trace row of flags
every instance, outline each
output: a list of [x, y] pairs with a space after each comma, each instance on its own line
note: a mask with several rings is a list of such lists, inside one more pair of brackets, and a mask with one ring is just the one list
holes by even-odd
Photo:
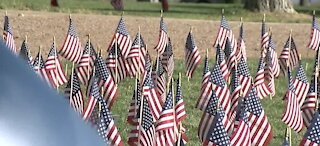
[[[74, 110], [82, 116], [85, 121], [90, 121], [106, 142], [112, 145], [123, 145], [110, 110], [118, 95], [117, 84], [128, 76], [132, 77], [141, 76], [142, 80], [136, 78], [136, 84], [128, 116], [128, 122], [133, 128], [129, 135], [128, 145], [173, 145], [177, 144], [182, 145], [186, 143], [185, 128], [180, 124], [186, 117], [181, 91], [181, 78], [177, 79], [176, 95], [173, 94], [173, 79], [174, 61], [173, 46], [169, 37], [166, 25], [161, 15], [160, 23], [159, 40], [155, 48], [158, 54], [153, 66], [145, 44], [140, 33], [137, 34], [135, 40], [131, 41], [130, 36], [126, 29], [123, 16], [120, 20], [113, 38], [108, 49], [109, 53], [105, 61], [101, 56], [100, 51], [97, 55], [89, 37], [83, 51], [71, 17], [68, 32], [62, 48], [58, 53], [54, 40], [46, 61], [44, 61], [40, 48], [36, 57], [32, 59], [26, 40], [23, 42], [19, 56], [26, 60], [30, 67], [51, 86], [57, 89], [67, 82], [65, 94]], [[196, 107], [203, 112], [198, 131], [198, 135], [203, 145], [263, 145], [268, 144], [272, 136], [271, 127], [261, 104], [260, 100], [266, 97], [276, 95], [274, 80], [280, 76], [281, 70], [288, 78], [288, 89], [285, 96], [286, 109], [281, 119], [287, 126], [297, 132], [301, 131], [304, 126], [308, 128], [307, 133], [301, 143], [318, 143], [314, 139], [314, 132], [318, 121], [312, 119], [317, 118], [316, 106], [319, 68], [318, 63], [319, 49], [316, 49], [315, 68], [311, 85], [308, 82], [295, 44], [291, 33], [278, 59], [272, 39], [272, 33], [266, 31], [265, 19], [262, 23], [261, 44], [261, 53], [256, 76], [252, 78], [246, 62], [246, 55], [243, 28], [243, 23], [241, 23], [239, 40], [236, 39], [225, 17], [222, 16], [218, 34], [214, 46], [216, 50], [216, 62], [211, 71], [209, 70], [208, 53], [205, 59], [201, 91]], [[192, 78], [193, 73], [200, 63], [201, 58], [193, 36], [191, 29], [186, 39], [185, 58], [186, 77]], [[12, 51], [16, 52], [12, 31], [9, 25], [8, 17], [5, 15], [5, 21], [3, 37], [5, 43]], [[68, 82], [59, 59], [59, 54], [73, 63], [72, 72]], [[319, 29], [314, 15], [312, 31], [309, 47], [319, 43], [320, 39], [318, 39]], [[89, 98], [85, 107], [83, 94], [81, 90], [81, 83], [87, 87], [86, 96]], [[297, 73], [294, 80], [291, 76], [291, 72], [298, 65]]]

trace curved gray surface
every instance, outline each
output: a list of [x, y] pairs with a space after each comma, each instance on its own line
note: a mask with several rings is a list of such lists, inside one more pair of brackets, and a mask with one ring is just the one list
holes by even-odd
[[0, 146], [101, 146], [105, 145], [102, 140], [97, 134], [97, 132], [88, 125], [84, 123], [80, 117], [73, 111], [64, 97], [60, 96], [52, 89], [51, 89], [39, 78], [33, 72], [21, 59], [16, 57], [6, 48], [0, 39]]

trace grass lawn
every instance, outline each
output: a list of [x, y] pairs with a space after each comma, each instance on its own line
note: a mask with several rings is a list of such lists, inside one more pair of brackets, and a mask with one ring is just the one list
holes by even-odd
[[[244, 17], [244, 21], [261, 21], [262, 13], [251, 12], [243, 9], [243, 5], [237, 4], [226, 4], [188, 3], [170, 3], [170, 11], [165, 13], [166, 17], [180, 18], [197, 19], [204, 19], [219, 20], [221, 13], [221, 9], [225, 9], [225, 15], [227, 15], [229, 20], [238, 20], [242, 17]], [[1, 0], [0, 5], [0, 9], [7, 9], [30, 10], [35, 10], [74, 13], [94, 13], [110, 15], [120, 15], [122, 12], [115, 11], [111, 5], [110, 6], [110, 1], [98, 0], [59, 0], [60, 8], [51, 8], [48, 0]], [[144, 16], [148, 16], [159, 17], [160, 13], [161, 5], [160, 3], [138, 2], [134, 0], [124, 0], [125, 8], [125, 15]], [[310, 17], [303, 15], [291, 14], [271, 13], [266, 13], [269, 22], [292, 22], [296, 23], [303, 22], [311, 22]], [[312, 10], [316, 10], [318, 15], [320, 15], [320, 10], [319, 5], [313, 5], [309, 7], [303, 7], [297, 6], [296, 10], [304, 14], [311, 14]]]
[[[201, 145], [201, 144], [197, 136], [198, 125], [200, 121], [202, 114], [199, 110], [195, 108], [195, 104], [199, 95], [200, 90], [201, 86], [203, 63], [199, 66], [194, 75], [194, 78], [187, 82], [187, 78], [183, 75], [184, 69], [184, 65], [182, 60], [176, 60], [175, 65], [175, 71], [174, 78], [178, 77], [178, 73], [181, 72], [182, 74], [182, 92], [185, 103], [187, 115], [187, 119], [183, 121], [183, 125], [186, 127], [187, 131], [186, 133], [188, 137], [189, 141], [188, 145], [195, 146]], [[287, 78], [281, 75], [280, 78], [275, 81], [276, 87], [276, 96], [272, 100], [268, 98], [264, 99], [261, 101], [264, 109], [272, 128], [273, 133], [273, 137], [270, 143], [273, 146], [277, 145], [281, 145], [284, 138], [284, 133], [287, 126], [281, 121], [281, 117], [285, 109], [285, 101], [282, 99], [287, 89], [288, 82]], [[128, 78], [120, 83], [118, 87], [119, 94], [117, 100], [112, 108], [112, 112], [117, 124], [118, 129], [121, 134], [122, 140], [126, 143], [128, 139], [128, 134], [131, 128], [126, 121], [127, 116], [128, 112], [128, 108], [132, 97], [134, 86], [134, 79], [130, 79]], [[297, 133], [292, 131], [292, 145], [298, 145], [306, 129], [304, 129], [301, 133]], [[248, 64], [251, 74], [253, 78], [257, 68], [258, 59], [249, 59]], [[307, 74], [309, 81], [311, 76], [313, 63], [312, 58], [307, 60], [303, 60], [304, 68], [308, 62], [308, 67]], [[211, 67], [215, 63], [212, 59], [209, 63]]]

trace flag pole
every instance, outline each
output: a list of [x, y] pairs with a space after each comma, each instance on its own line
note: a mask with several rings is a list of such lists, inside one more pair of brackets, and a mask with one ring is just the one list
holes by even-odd
[[40, 64], [41, 54], [41, 45], [40, 44], [39, 49], [38, 53], [39, 51], [38, 60], [38, 72], [40, 75], [40, 66], [41, 62]]
[[59, 93], [59, 87], [57, 79], [57, 73], [58, 75], [57, 66], [57, 51], [55, 45], [55, 36], [53, 36], [53, 43], [54, 51], [54, 55], [55, 61], [54, 59], [55, 67], [55, 74], [56, 72], [55, 83], [57, 92]]
[[72, 66], [71, 77], [70, 82], [71, 80], [71, 86], [70, 90], [69, 99], [70, 104], [71, 104], [70, 100], [72, 99], [73, 85], [73, 81], [74, 71], [74, 64], [75, 64], [73, 61]]
[[[134, 90], [135, 94], [134, 93], [135, 97], [135, 101], [134, 99], [135, 103], [135, 106], [139, 105], [138, 104], [138, 99], [137, 101], [138, 97], [138, 76], [136, 73], [136, 75], [135, 78], [136, 76], [135, 81], [135, 92]], [[138, 114], [137, 113], [137, 110], [134, 110], [134, 115]]]
[[89, 71], [90, 67], [91, 53], [91, 46], [90, 33], [88, 35], [88, 46], [89, 52], [88, 50], [89, 54], [89, 59], [87, 69], [87, 82], [89, 82], [89, 76], [90, 78]]
[[66, 63], [65, 68], [65, 75], [68, 76], [68, 63]]
[[141, 33], [140, 30], [140, 26], [138, 26], [138, 73], [137, 73], [139, 77], [140, 80], [141, 68], [141, 57], [140, 59], [141, 55], [141, 35], [140, 37]]
[[181, 142], [182, 130], [181, 132], [182, 127], [182, 123], [180, 121], [179, 124], [179, 133], [178, 137], [177, 146], [180, 146]]
[[118, 57], [117, 59], [118, 55], [118, 43], [117, 34], [115, 37], [116, 41], [115, 39], [115, 82], [117, 87], [118, 85], [118, 78], [117, 80], [118, 76], [118, 71], [117, 67], [118, 63], [117, 65]]

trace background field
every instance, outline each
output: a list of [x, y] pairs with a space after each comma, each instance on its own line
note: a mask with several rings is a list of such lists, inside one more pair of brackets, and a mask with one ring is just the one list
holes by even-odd
[[[93, 44], [96, 48], [102, 49], [104, 59], [107, 55], [106, 49], [114, 32], [120, 17], [121, 12], [114, 11], [108, 1], [96, 0], [59, 0], [61, 8], [50, 8], [49, 1], [41, 0], [2, 0], [0, 3], [0, 15], [4, 16], [5, 10], [7, 10], [16, 40], [17, 46], [20, 46], [23, 39], [28, 35], [28, 43], [34, 56], [39, 46], [41, 46], [45, 57], [52, 42], [52, 37], [56, 36], [58, 49], [62, 44], [67, 31], [69, 13], [71, 13], [78, 33], [81, 39], [82, 45], [87, 40], [86, 35], [90, 33]], [[170, 5], [170, 12], [164, 13], [165, 20], [168, 26], [169, 34], [173, 41], [175, 59], [175, 78], [179, 72], [184, 72], [184, 66], [183, 61], [185, 40], [190, 27], [193, 26], [193, 32], [195, 36], [197, 44], [203, 58], [206, 48], [210, 48], [209, 49], [211, 59], [215, 54], [212, 44], [216, 36], [221, 12], [221, 9], [225, 9], [225, 14], [228, 20], [232, 20], [230, 24], [237, 38], [238, 34], [239, 20], [243, 16], [245, 23], [245, 37], [249, 59], [248, 64], [253, 78], [257, 69], [258, 58], [260, 53], [259, 49], [260, 41], [260, 24], [263, 14], [250, 12], [242, 9], [242, 5], [210, 4], [200, 4], [176, 3]], [[293, 29], [293, 33], [299, 52], [302, 54], [304, 67], [308, 67], [307, 74], [310, 78], [312, 69], [314, 52], [306, 48], [308, 41], [310, 32], [311, 12], [314, 8], [320, 15], [320, 8], [316, 5], [309, 7], [295, 7], [300, 14], [267, 14], [267, 26], [272, 27], [273, 37], [276, 47], [277, 52], [280, 53], [291, 29]], [[126, 10], [124, 16], [128, 30], [132, 39], [138, 31], [138, 26], [141, 26], [141, 32], [148, 46], [153, 58], [155, 58], [154, 52], [152, 48], [155, 44], [158, 36], [160, 8], [160, 4], [153, 4], [145, 2], [137, 3], [131, 0], [125, 0], [125, 6]], [[199, 94], [203, 64], [201, 63], [190, 82], [183, 76], [182, 83], [182, 89], [188, 117], [183, 123], [187, 129], [187, 135], [189, 139], [189, 145], [200, 145], [197, 135], [197, 129], [202, 113], [194, 107]], [[287, 88], [287, 78], [281, 77], [275, 81], [277, 93], [273, 100], [269, 99], [262, 100], [263, 106], [273, 129], [273, 138], [270, 145], [280, 145], [284, 137], [285, 125], [280, 119], [285, 107], [285, 103], [282, 99]], [[127, 135], [130, 128], [126, 122], [128, 108], [132, 95], [134, 82], [133, 79], [127, 79], [119, 84], [119, 96], [112, 110], [123, 141], [127, 142]], [[293, 145], [298, 145], [304, 131], [299, 134], [292, 132]], [[210, 59], [210, 67], [214, 64], [215, 60]]]

